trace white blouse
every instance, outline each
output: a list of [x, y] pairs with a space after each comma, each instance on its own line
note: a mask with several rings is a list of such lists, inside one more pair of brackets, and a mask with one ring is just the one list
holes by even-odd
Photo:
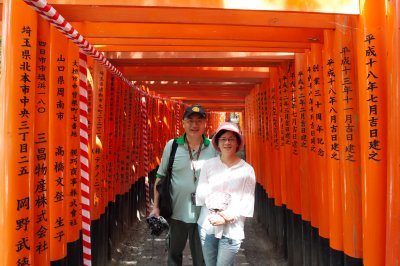
[[[196, 192], [196, 205], [202, 206], [200, 216], [197, 223], [208, 232], [206, 234], [213, 234], [220, 239], [222, 235], [228, 238], [235, 239], [244, 239], [244, 225], [245, 217], [252, 217], [254, 210], [254, 193], [256, 180], [254, 170], [252, 166], [242, 160], [230, 168], [222, 162], [218, 155], [217, 157], [210, 159], [205, 162], [200, 174], [198, 186]], [[211, 213], [205, 205], [207, 197], [214, 192], [218, 192], [227, 193], [231, 195], [230, 201], [225, 211], [237, 217], [234, 223], [216, 226], [211, 225], [208, 219]]]

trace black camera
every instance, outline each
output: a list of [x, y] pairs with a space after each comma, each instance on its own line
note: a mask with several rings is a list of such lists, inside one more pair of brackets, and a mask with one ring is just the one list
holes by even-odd
[[157, 217], [153, 216], [150, 216], [146, 218], [146, 222], [151, 230], [151, 234], [157, 236], [161, 235], [162, 232], [169, 229], [169, 225], [167, 221], [161, 216]]

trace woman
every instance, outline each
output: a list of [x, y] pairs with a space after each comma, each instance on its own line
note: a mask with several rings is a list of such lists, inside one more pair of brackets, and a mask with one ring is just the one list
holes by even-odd
[[202, 207], [198, 223], [204, 258], [207, 266], [228, 266], [233, 265], [235, 256], [237, 253], [244, 238], [244, 227], [245, 217], [253, 217], [254, 203], [255, 178], [254, 169], [236, 154], [244, 146], [244, 140], [236, 124], [226, 122], [220, 125], [212, 140], [212, 143], [216, 150], [220, 152], [220, 156], [207, 160], [203, 166], [199, 179], [199, 183], [196, 192], [196, 204]]

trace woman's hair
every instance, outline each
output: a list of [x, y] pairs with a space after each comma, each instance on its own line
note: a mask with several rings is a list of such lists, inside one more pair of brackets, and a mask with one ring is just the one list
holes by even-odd
[[[219, 140], [222, 135], [229, 131], [230, 130], [221, 129], [215, 136], [215, 141], [218, 147], [219, 143]], [[230, 132], [234, 133], [235, 136], [238, 144], [238, 148], [241, 144], [241, 138], [239, 134], [235, 132], [231, 131]]]

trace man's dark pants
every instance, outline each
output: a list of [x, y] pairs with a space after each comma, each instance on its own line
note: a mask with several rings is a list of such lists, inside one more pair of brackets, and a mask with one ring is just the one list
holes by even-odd
[[170, 225], [169, 234], [168, 261], [168, 266], [182, 266], [182, 253], [186, 245], [187, 239], [189, 236], [189, 244], [191, 252], [193, 263], [194, 266], [205, 266], [204, 262], [203, 257], [200, 239], [198, 231], [198, 225], [195, 223], [187, 223], [177, 220], [169, 219], [169, 227]]

